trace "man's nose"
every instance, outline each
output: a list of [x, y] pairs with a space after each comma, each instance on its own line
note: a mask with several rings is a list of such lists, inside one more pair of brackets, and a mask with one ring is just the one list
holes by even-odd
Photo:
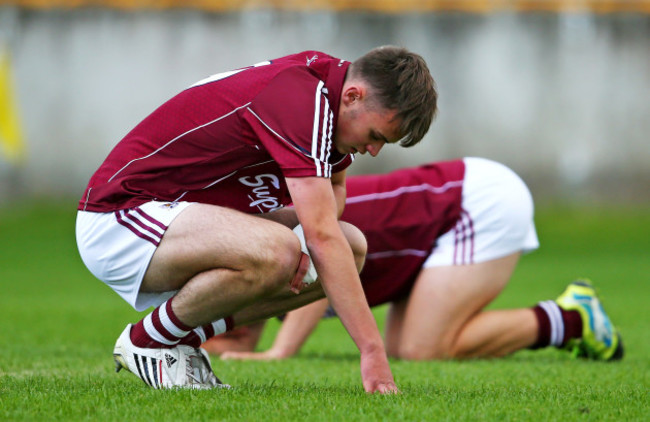
[[374, 157], [377, 156], [384, 145], [384, 141], [379, 141], [381, 142], [378, 142], [367, 145], [367, 148], [366, 148], [370, 155]]

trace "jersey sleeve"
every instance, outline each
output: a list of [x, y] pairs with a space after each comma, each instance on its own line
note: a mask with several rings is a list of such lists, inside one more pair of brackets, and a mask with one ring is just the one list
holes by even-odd
[[331, 163], [333, 152], [334, 112], [330, 105], [324, 83], [306, 68], [290, 68], [277, 75], [255, 98], [249, 106], [245, 118], [262, 145], [279, 165], [285, 177], [331, 177], [333, 165], [338, 169], [351, 161], [345, 158], [338, 159], [336, 163]]

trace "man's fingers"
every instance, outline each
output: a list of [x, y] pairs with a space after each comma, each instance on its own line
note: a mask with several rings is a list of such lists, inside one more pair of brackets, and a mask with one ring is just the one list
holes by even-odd
[[367, 386], [365, 388], [366, 392], [372, 394], [372, 393], [387, 394], [401, 394], [400, 390], [397, 387], [394, 383], [388, 382], [390, 383], [379, 383], [375, 385]]
[[219, 357], [223, 360], [275, 360], [278, 358], [267, 352], [245, 352], [229, 351], [224, 353]]
[[255, 357], [255, 353], [245, 352], [241, 352], [229, 351], [223, 353], [220, 358], [223, 360], [243, 360], [254, 359]]
[[299, 262], [297, 271], [290, 283], [290, 287], [291, 291], [297, 294], [300, 292], [305, 285], [303, 282], [309, 268], [310, 263], [310, 259], [308, 255], [302, 252], [301, 258]]
[[301, 283], [297, 286], [293, 286], [293, 284], [290, 288], [291, 291], [296, 294], [299, 294], [302, 289], [306, 286], [303, 282], [299, 282]]
[[383, 394], [398, 394], [402, 393], [400, 391], [394, 383], [389, 383], [387, 384], [380, 384], [380, 387], [379, 392]]

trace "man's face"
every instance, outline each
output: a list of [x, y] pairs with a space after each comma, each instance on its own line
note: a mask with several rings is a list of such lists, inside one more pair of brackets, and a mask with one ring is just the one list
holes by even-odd
[[378, 154], [385, 143], [394, 143], [399, 141], [399, 121], [393, 119], [396, 111], [390, 110], [384, 110], [374, 107], [367, 107], [367, 101], [352, 98], [347, 101], [343, 101], [340, 110], [334, 140], [336, 148], [341, 154], [356, 153], [364, 154], [367, 152], [374, 157]]

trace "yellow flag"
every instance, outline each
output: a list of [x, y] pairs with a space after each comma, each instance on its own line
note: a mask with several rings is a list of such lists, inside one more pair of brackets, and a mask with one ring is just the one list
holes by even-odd
[[17, 106], [14, 100], [9, 54], [6, 50], [0, 48], [0, 159], [4, 159], [13, 164], [18, 164], [23, 161], [25, 153], [25, 147], [19, 121]]

